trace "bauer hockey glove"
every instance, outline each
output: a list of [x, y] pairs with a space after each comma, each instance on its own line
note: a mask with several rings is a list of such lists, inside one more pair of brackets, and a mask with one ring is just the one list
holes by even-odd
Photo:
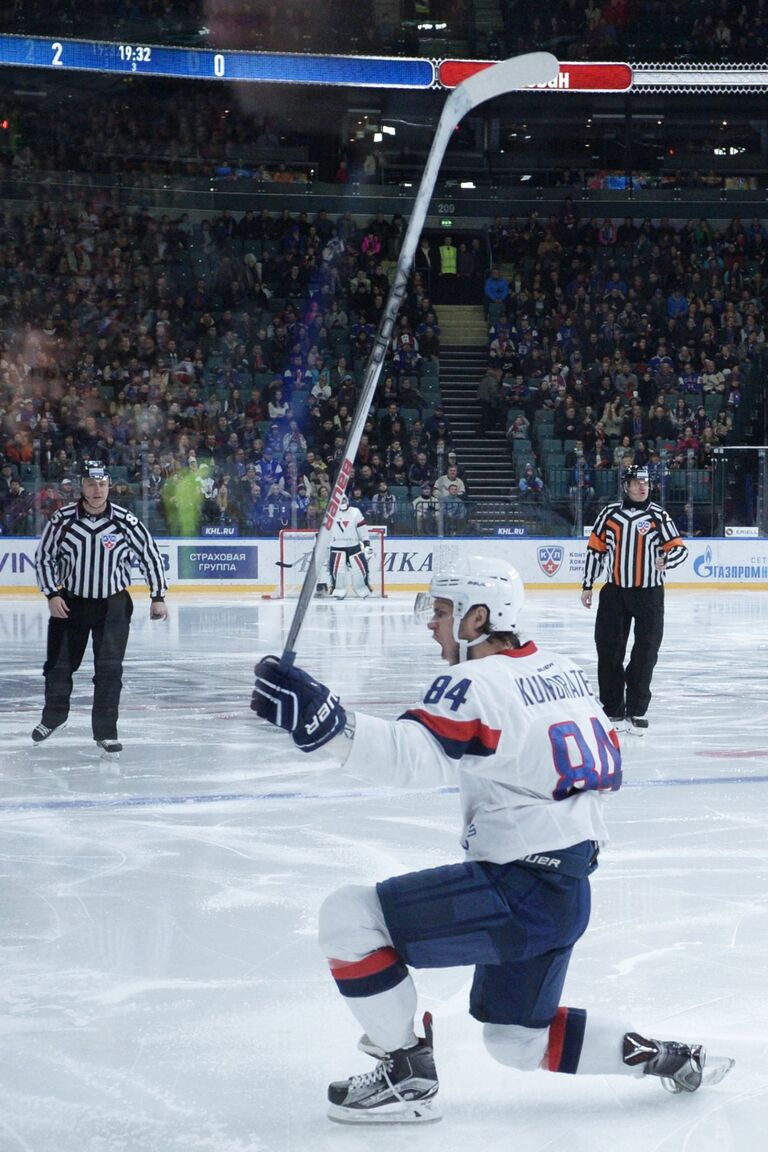
[[346, 713], [337, 696], [307, 673], [293, 666], [285, 670], [276, 656], [267, 656], [255, 666], [255, 684], [250, 706], [260, 717], [290, 733], [297, 747], [306, 752], [314, 751], [344, 731], [347, 718]]

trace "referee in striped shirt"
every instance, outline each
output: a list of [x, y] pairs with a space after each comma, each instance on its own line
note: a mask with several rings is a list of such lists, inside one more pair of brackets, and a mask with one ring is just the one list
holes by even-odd
[[127, 644], [133, 605], [129, 592], [132, 556], [136, 557], [151, 592], [150, 618], [166, 619], [167, 611], [164, 599], [167, 588], [162, 559], [154, 539], [139, 519], [124, 507], [109, 502], [109, 473], [101, 463], [84, 460], [81, 469], [81, 499], [65, 506], [53, 514], [43, 532], [35, 557], [39, 587], [48, 600], [50, 616], [44, 669], [45, 702], [41, 721], [31, 733], [35, 744], [44, 741], [67, 722], [74, 674], [79, 668], [91, 635], [95, 666], [92, 723], [93, 737], [105, 757], [116, 759], [123, 747], [117, 740], [118, 707], [122, 685], [122, 665]]
[[[588, 543], [581, 601], [585, 607], [591, 608], [593, 584], [603, 569], [606, 581], [601, 591], [595, 624], [595, 637], [598, 659], [598, 687], [603, 708], [618, 730], [643, 735], [648, 726], [646, 714], [651, 698], [651, 681], [663, 635], [664, 609], [664, 573], [684, 562], [687, 551], [670, 516], [661, 506], [650, 501], [649, 473], [646, 467], [630, 466], [623, 471], [624, 499], [606, 505], [597, 516]], [[625, 669], [624, 663], [629, 634], [634, 622], [634, 638], [630, 660]]]

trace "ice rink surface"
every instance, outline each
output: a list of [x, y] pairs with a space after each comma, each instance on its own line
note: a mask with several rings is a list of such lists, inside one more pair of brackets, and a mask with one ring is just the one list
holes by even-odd
[[[765, 1152], [768, 1124], [768, 593], [668, 592], [666, 638], [655, 679], [649, 736], [624, 739], [625, 787], [607, 802], [612, 837], [593, 880], [593, 921], [573, 956], [564, 1002], [613, 1014], [619, 1022], [659, 1038], [698, 1041], [738, 1062], [721, 1086], [671, 1098], [656, 1080], [516, 1073], [493, 1063], [481, 1044], [481, 1027], [467, 1015], [469, 969], [417, 972], [421, 1008], [433, 1011], [443, 1119], [441, 1124], [371, 1129], [331, 1124], [325, 1117], [326, 1083], [374, 1066], [355, 1046], [360, 1031], [332, 984], [315, 942], [316, 912], [334, 887], [461, 859], [456, 795], [388, 792], [385, 763], [379, 791], [319, 760], [302, 758], [286, 737], [262, 725], [248, 709], [254, 657], [281, 649], [294, 606], [252, 598], [170, 597], [171, 621], [150, 623], [146, 596], [138, 600], [126, 664], [120, 734], [126, 746], [118, 766], [99, 763], [90, 738], [90, 655], [78, 677], [69, 727], [45, 745], [34, 749], [29, 735], [40, 714], [47, 606], [37, 598], [0, 599], [0, 801], [2, 880], [0, 888], [0, 1152], [466, 1152], [604, 1152]], [[313, 604], [300, 642], [300, 663], [336, 689], [347, 706], [395, 718], [444, 667], [425, 629], [412, 621], [411, 596], [380, 601]], [[530, 593], [520, 632], [578, 659], [594, 680], [593, 615], [582, 608], [576, 592]]]

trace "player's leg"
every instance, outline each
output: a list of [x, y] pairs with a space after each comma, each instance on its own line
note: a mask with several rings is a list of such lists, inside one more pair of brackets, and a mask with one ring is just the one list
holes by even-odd
[[45, 684], [45, 699], [41, 722], [34, 731], [33, 738], [37, 743], [65, 723], [68, 717], [73, 683], [73, 675], [79, 668], [85, 652], [90, 632], [90, 626], [84, 614], [83, 600], [67, 597], [69, 616], [65, 619], [49, 618], [46, 659], [43, 669]]
[[347, 592], [347, 585], [348, 577], [346, 552], [342, 549], [332, 549], [330, 563], [332, 587], [331, 592], [335, 599], [345, 599]]
[[[699, 1086], [717, 1084], [733, 1066], [734, 1061], [729, 1057], [709, 1056], [701, 1044], [650, 1039], [632, 1030], [628, 1022], [570, 1007], [558, 1006], [549, 1027], [485, 1023], [482, 1037], [490, 1055], [498, 1062], [521, 1071], [544, 1070], [568, 1074], [652, 1076], [661, 1079], [666, 1089], [674, 1093], [695, 1091]], [[510, 966], [510, 979], [520, 975], [512, 970], [520, 966]]]
[[93, 624], [94, 670], [94, 692], [92, 712], [92, 732], [95, 741], [112, 745], [117, 739], [117, 728], [119, 704], [122, 686], [123, 661], [128, 639], [133, 606], [129, 593], [125, 591], [109, 598], [100, 615], [100, 619]]
[[378, 1060], [373, 1070], [328, 1085], [329, 1118], [345, 1123], [424, 1122], [441, 1118], [433, 1100], [439, 1086], [432, 1051], [431, 1020], [428, 1014], [424, 1017], [425, 1037], [417, 1040], [414, 1028], [416, 990], [408, 969], [394, 948], [375, 887], [347, 886], [330, 895], [320, 909], [319, 940], [338, 988], [365, 1033], [357, 1047]]
[[526, 891], [513, 864], [500, 879], [511, 903], [516, 893], [519, 922], [526, 923], [528, 908], [539, 911], [538, 931], [549, 923], [551, 936], [559, 923], [564, 930], [563, 946], [520, 959], [514, 958], [514, 946], [504, 951], [511, 958], [500, 964], [482, 964], [476, 970], [470, 1001], [470, 1013], [484, 1023], [483, 1038], [489, 1053], [500, 1063], [524, 1071], [545, 1070], [570, 1074], [617, 1074], [661, 1077], [673, 1091], [693, 1091], [703, 1083], [716, 1083], [733, 1066], [729, 1058], [707, 1058], [700, 1046], [645, 1039], [615, 1017], [603, 1017], [560, 1004], [574, 939], [588, 911], [589, 892], [588, 881], [560, 875]]
[[[331, 1085], [329, 1092], [332, 1119], [382, 1121], [386, 1119], [421, 1120], [438, 1118], [433, 1101], [438, 1085], [431, 1044], [431, 1023], [425, 1018], [425, 1040], [415, 1042], [414, 1013], [417, 996], [407, 967], [445, 967], [476, 964], [498, 955], [495, 937], [500, 924], [512, 922], [509, 908], [487, 866], [471, 862], [396, 876], [378, 885], [375, 891], [347, 887], [329, 897], [320, 911], [320, 939], [340, 991], [366, 1033], [363, 1044], [366, 1051], [381, 1056], [376, 1072]], [[404, 1085], [417, 1109], [399, 1099]], [[511, 934], [519, 948], [524, 936], [511, 927]], [[382, 1085], [382, 1076], [392, 1088], [394, 1099]]]
[[367, 598], [371, 593], [368, 562], [362, 549], [357, 552], [352, 554], [349, 559], [352, 588], [358, 598]]
[[415, 1043], [414, 1018], [416, 1007], [416, 990], [407, 968], [395, 950], [375, 888], [349, 885], [331, 894], [321, 906], [319, 918], [319, 940], [340, 993], [374, 1045], [388, 1051]]
[[329, 552], [328, 562], [329, 580], [330, 578], [329, 592], [332, 596], [335, 590], [337, 570], [339, 559], [339, 550], [331, 548]]
[[624, 660], [631, 621], [631, 617], [626, 611], [621, 587], [606, 583], [600, 592], [595, 623], [595, 641], [598, 659], [598, 685], [600, 700], [604, 710], [609, 717], [616, 720], [623, 719], [625, 712], [624, 685], [625, 681]]
[[626, 670], [626, 708], [628, 717], [641, 719], [645, 717], [651, 698], [651, 681], [663, 637], [664, 621], [664, 587], [632, 590], [634, 618], [634, 637], [630, 660]]

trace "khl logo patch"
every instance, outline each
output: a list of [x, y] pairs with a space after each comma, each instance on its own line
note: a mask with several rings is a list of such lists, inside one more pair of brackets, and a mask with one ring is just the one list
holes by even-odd
[[542, 546], [537, 549], [537, 555], [538, 563], [542, 571], [549, 577], [554, 576], [559, 570], [562, 564], [564, 556], [564, 547], [557, 545], [550, 546]]
[[108, 550], [112, 550], [118, 541], [118, 536], [115, 534], [108, 533], [101, 536], [101, 544]]

